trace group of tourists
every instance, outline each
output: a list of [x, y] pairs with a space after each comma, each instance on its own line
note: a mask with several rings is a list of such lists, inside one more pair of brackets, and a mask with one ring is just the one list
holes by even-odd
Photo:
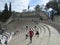
[[[26, 35], [26, 40], [29, 36], [30, 42], [31, 43], [32, 43], [32, 39], [34, 35], [34, 30], [31, 28], [30, 28], [28, 33]], [[36, 33], [35, 34], [38, 38], [39, 36], [39, 31], [35, 30]], [[36, 29], [36, 26], [35, 27]]]
[[[29, 33], [28, 31], [26, 35], [25, 35], [27, 40], [28, 36], [30, 40], [30, 43], [32, 43], [33, 36], [36, 35], [38, 38], [39, 36], [39, 31], [37, 30], [35, 30], [35, 33], [33, 28], [29, 28]], [[1, 38], [0, 41], [0, 45], [3, 45], [2, 42]], [[6, 45], [7, 45], [7, 40], [3, 43]], [[28, 26], [25, 27], [28, 29]], [[35, 25], [34, 28], [37, 28]], [[8, 39], [8, 38], [7, 37], [7, 39]]]

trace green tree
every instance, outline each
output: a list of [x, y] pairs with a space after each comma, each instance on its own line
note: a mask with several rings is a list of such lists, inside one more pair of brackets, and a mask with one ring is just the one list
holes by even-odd
[[10, 1], [9, 8], [9, 18], [12, 14], [11, 7], [11, 3]]
[[35, 10], [37, 12], [41, 11], [40, 10], [40, 5], [36, 5]]
[[58, 4], [55, 0], [55, 2], [53, 1], [51, 1], [47, 3], [46, 6], [47, 8], [51, 8], [50, 7], [56, 10], [58, 9]]
[[1, 21], [5, 22], [8, 18], [8, 6], [6, 2], [5, 5], [3, 12], [2, 10]]
[[7, 11], [8, 11], [8, 6], [6, 2], [5, 5], [4, 10]]
[[9, 8], [10, 13], [11, 11], [11, 3], [10, 1]]
[[43, 20], [42, 16], [40, 16], [40, 5], [36, 5], [35, 10], [37, 18], [38, 17], [40, 17], [40, 20]]
[[11, 8], [11, 1], [9, 5], [9, 9], [10, 15], [12, 13]]
[[8, 7], [7, 3], [5, 3], [4, 10], [2, 12], [1, 18], [0, 18], [2, 22], [6, 22], [12, 14], [11, 7], [11, 2], [9, 5], [9, 9], [8, 11]]
[[36, 5], [35, 8], [36, 15], [39, 16], [40, 10], [40, 5]]

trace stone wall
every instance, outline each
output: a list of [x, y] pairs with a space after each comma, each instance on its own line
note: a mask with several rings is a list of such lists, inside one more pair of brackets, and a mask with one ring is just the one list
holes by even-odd
[[13, 14], [13, 19], [16, 20], [28, 20], [37, 19], [37, 20], [41, 18], [45, 20], [49, 19], [48, 18], [48, 16], [43, 12], [41, 11], [37, 14], [36, 12], [32, 12], [22, 13], [14, 15]]

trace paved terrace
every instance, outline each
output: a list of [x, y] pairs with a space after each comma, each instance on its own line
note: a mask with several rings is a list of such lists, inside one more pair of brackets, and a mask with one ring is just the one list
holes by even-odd
[[[8, 29], [10, 29], [6, 31], [9, 32], [13, 32], [18, 31], [18, 33], [14, 34], [16, 35], [12, 37], [8, 44], [8, 45], [60, 45], [60, 35], [58, 31], [53, 27], [44, 23], [40, 23], [40, 22], [37, 24], [33, 22], [29, 21], [31, 22], [27, 21], [29, 22], [21, 22], [23, 21], [19, 22], [15, 21], [17, 22], [13, 22], [8, 25]], [[40, 34], [38, 38], [36, 38], [38, 37], [34, 35], [33, 38], [33, 42], [30, 44], [28, 43], [30, 42], [28, 37], [28, 39], [25, 39], [25, 34], [28, 33], [29, 29], [29, 28], [33, 27], [34, 31], [34, 34], [36, 30], [38, 30]], [[28, 26], [28, 29], [26, 29], [26, 26]], [[37, 28], [34, 28], [34, 26], [37, 26]]]

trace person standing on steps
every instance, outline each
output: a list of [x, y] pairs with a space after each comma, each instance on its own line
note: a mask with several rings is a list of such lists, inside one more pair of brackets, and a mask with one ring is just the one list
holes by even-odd
[[37, 30], [35, 34], [38, 38], [39, 36], [39, 32]]
[[28, 30], [28, 26], [26, 26], [26, 32]]
[[28, 29], [28, 26], [25, 27]]
[[34, 34], [33, 29], [32, 31], [31, 27], [29, 33], [30, 43], [32, 43], [32, 38]]
[[7, 45], [7, 39], [5, 42], [5, 45]]

